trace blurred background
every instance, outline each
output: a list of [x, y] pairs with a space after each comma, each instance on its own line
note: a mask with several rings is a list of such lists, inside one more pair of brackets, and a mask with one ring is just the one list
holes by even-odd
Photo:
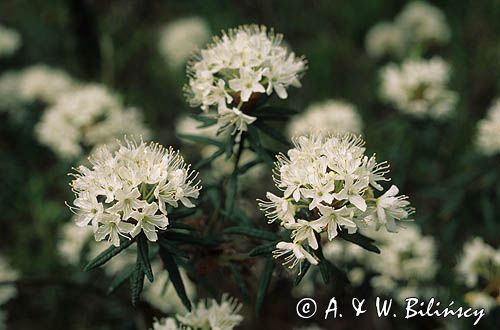
[[[466, 242], [477, 236], [496, 250], [499, 246], [500, 178], [498, 153], [485, 154], [478, 151], [475, 144], [478, 121], [485, 117], [500, 91], [500, 1], [432, 1], [444, 14], [451, 33], [448, 43], [428, 50], [423, 56], [440, 55], [452, 68], [449, 88], [458, 93], [459, 99], [452, 117], [439, 121], [412, 117], [401, 113], [380, 99], [380, 68], [396, 59], [370, 57], [365, 46], [367, 32], [377, 23], [394, 19], [406, 4], [402, 1], [143, 1], [134, 0], [112, 1], [58, 0], [48, 1], [1, 0], [0, 5], [0, 25], [16, 31], [21, 41], [13, 55], [0, 58], [1, 76], [41, 64], [64, 72], [74, 81], [103, 84], [115, 93], [124, 105], [136, 107], [153, 140], [181, 149], [190, 163], [201, 157], [193, 144], [184, 144], [175, 135], [180, 119], [192, 112], [185, 100], [182, 89], [187, 80], [184, 67], [185, 59], [168, 58], [161, 43], [165, 26], [182, 18], [195, 17], [204, 23], [209, 35], [243, 24], [256, 23], [266, 25], [283, 34], [287, 47], [308, 59], [308, 68], [300, 88], [289, 90], [289, 97], [283, 104], [301, 111], [313, 103], [333, 99], [344, 100], [354, 105], [362, 121], [362, 131], [369, 152], [390, 163], [392, 180], [411, 200], [417, 211], [414, 217], [422, 235], [434, 237], [437, 273], [432, 282], [445, 299], [463, 301], [467, 289], [455, 271]], [[106, 271], [82, 272], [82, 261], [70, 262], [62, 256], [63, 227], [71, 221], [71, 212], [63, 202], [73, 200], [67, 173], [79, 162], [62, 157], [37, 139], [35, 128], [47, 106], [43, 101], [13, 103], [5, 92], [0, 94], [0, 253], [5, 261], [5, 273], [9, 269], [17, 275], [0, 277], [0, 283], [16, 278], [16, 294], [1, 306], [4, 329], [149, 329], [152, 317], [162, 315], [161, 310], [146, 300], [134, 309], [125, 286], [108, 297], [106, 290], [110, 280]], [[319, 316], [307, 323], [295, 316], [295, 301], [286, 271], [282, 269], [275, 274], [261, 318], [257, 319], [250, 304], [245, 305], [242, 329], [291, 329], [315, 323], [325, 329], [442, 329], [471, 327], [470, 321], [456, 322], [432, 318], [387, 320], [368, 315], [325, 321]], [[353, 296], [375, 295], [370, 289], [347, 287], [335, 282], [323, 289], [321, 281], [316, 286], [318, 299], [325, 306], [330, 296], [336, 295], [348, 300]], [[494, 329], [500, 325], [498, 271], [488, 294], [497, 302], [476, 328]], [[264, 196], [270, 175], [267, 171], [261, 179], [263, 189], [255, 185], [240, 194], [240, 198]], [[248, 199], [254, 222], [266, 224], [253, 199]], [[208, 40], [201, 34], [201, 45]]]

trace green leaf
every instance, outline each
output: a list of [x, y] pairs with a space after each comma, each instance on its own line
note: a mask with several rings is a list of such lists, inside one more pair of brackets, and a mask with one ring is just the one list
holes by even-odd
[[[171, 220], [176, 220], [180, 219], [185, 218], [192, 215], [197, 212], [197, 209], [193, 207], [194, 208], [190, 208], [184, 207], [186, 208], [175, 209], [175, 210], [168, 213], [168, 218]], [[176, 223], [174, 223], [171, 225], [176, 225]]]
[[275, 159], [274, 157], [274, 153], [265, 148], [261, 145], [259, 134], [257, 129], [252, 126], [250, 126], [248, 130], [248, 139], [250, 147], [250, 149], [254, 151], [259, 157], [261, 159], [269, 165], [273, 167]]
[[221, 240], [214, 238], [207, 238], [203, 237], [196, 233], [188, 232], [183, 233], [175, 230], [169, 230], [164, 234], [164, 238], [165, 238], [171, 241], [178, 241], [186, 243], [195, 244], [203, 246], [214, 246], [218, 244]]
[[196, 163], [194, 167], [195, 169], [199, 169], [204, 167], [208, 165], [217, 158], [225, 153], [225, 149], [221, 148], [220, 148], [207, 158], [203, 159]]
[[119, 287], [128, 279], [131, 277], [135, 270], [135, 265], [129, 265], [121, 270], [118, 274], [114, 276], [110, 284], [109, 285], [107, 292], [108, 295], [112, 293]]
[[92, 269], [96, 268], [106, 263], [112, 258], [128, 247], [135, 242], [135, 239], [123, 239], [119, 247], [112, 246], [105, 250], [92, 260], [84, 267], [84, 271], [88, 271]]
[[230, 227], [224, 230], [224, 234], [229, 234], [242, 235], [270, 241], [275, 241], [279, 238], [274, 233], [267, 231], [249, 227], [241, 226], [236, 226], [234, 227]]
[[217, 123], [217, 119], [201, 115], [192, 115], [193, 118], [198, 121], [202, 123], [201, 125], [197, 126], [197, 128], [203, 128], [212, 126], [216, 124]]
[[229, 135], [225, 144], [225, 147], [226, 159], [228, 159], [233, 155], [233, 151], [235, 143], [235, 138], [233, 135]]
[[172, 244], [166, 239], [162, 237], [159, 237], [158, 241], [159, 245], [166, 249], [172, 254], [185, 258], [188, 258], [189, 256], [187, 253], [177, 247], [173, 244]]
[[151, 283], [154, 281], [154, 278], [149, 258], [149, 250], [148, 241], [144, 233], [142, 233], [138, 236], [137, 241], [138, 250], [137, 251], [139, 260], [141, 264], [143, 271]]
[[244, 302], [248, 302], [249, 300], [249, 293], [243, 277], [239, 269], [232, 263], [229, 266], [235, 281], [235, 282], [238, 286], [238, 287], [242, 294]]
[[193, 142], [198, 143], [216, 146], [220, 148], [223, 148], [224, 144], [221, 142], [207, 137], [194, 135], [186, 134], [177, 134], [178, 137], [182, 139], [188, 140]]
[[191, 311], [191, 303], [188, 297], [180, 274], [179, 269], [174, 257], [164, 248], [160, 246], [160, 250], [159, 252], [160, 256], [169, 275], [169, 278], [173, 285], [177, 293], [177, 294], [188, 311]]
[[373, 244], [374, 240], [363, 235], [358, 233], [352, 234], [348, 234], [347, 231], [339, 231], [339, 232], [338, 236], [345, 240], [353, 243], [369, 251], [379, 254], [380, 250]]
[[328, 284], [330, 280], [331, 268], [331, 266], [328, 260], [327, 261], [323, 254], [321, 246], [316, 250], [316, 254], [320, 261], [319, 262], [319, 267], [321, 275], [325, 284]]
[[263, 160], [257, 159], [252, 161], [251, 161], [245, 164], [238, 168], [238, 174], [240, 174], [240, 175], [245, 173], [253, 167], [263, 162], [261, 161]]
[[299, 285], [302, 280], [305, 276], [310, 268], [311, 264], [307, 261], [303, 261], [296, 276], [294, 283], [295, 286]]
[[257, 293], [256, 304], [256, 311], [257, 315], [259, 315], [264, 303], [265, 298], [271, 279], [274, 268], [274, 264], [273, 259], [274, 258], [270, 257], [266, 259], [263, 271], [260, 280]]
[[274, 116], [285, 117], [291, 116], [300, 113], [300, 111], [283, 107], [269, 106], [264, 106], [255, 110], [255, 115], [260, 118], [262, 117], [274, 115]]
[[279, 142], [285, 145], [286, 146], [290, 146], [291, 144], [290, 140], [284, 136], [279, 132], [279, 130], [273, 128], [264, 123], [264, 122], [258, 120], [254, 122], [254, 126], [258, 128], [264, 133]]
[[225, 203], [225, 212], [226, 210], [228, 217], [232, 214], [234, 203], [235, 198], [237, 193], [237, 176], [235, 175], [231, 175], [228, 182]]
[[140, 258], [138, 258], [133, 272], [130, 278], [131, 296], [131, 298], [133, 306], [136, 306], [140, 299], [140, 295], [143, 289], [144, 283], [144, 277], [145, 275], [143, 271], [143, 267], [139, 259]]
[[250, 256], [252, 257], [259, 256], [264, 254], [268, 254], [272, 253], [272, 251], [276, 249], [276, 245], [278, 241], [273, 241], [275, 242], [268, 243], [261, 245], [258, 246], [252, 249], [249, 253]]

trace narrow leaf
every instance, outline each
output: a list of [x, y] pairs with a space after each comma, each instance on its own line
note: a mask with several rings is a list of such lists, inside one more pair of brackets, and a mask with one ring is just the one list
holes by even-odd
[[358, 233], [353, 234], [349, 234], [345, 231], [339, 231], [339, 232], [338, 236], [342, 238], [347, 241], [351, 242], [369, 251], [380, 254], [380, 250], [373, 244], [374, 240]]
[[249, 300], [249, 293], [243, 277], [239, 269], [232, 262], [229, 266], [235, 281], [237, 284], [242, 294], [244, 302], [248, 302]]
[[257, 315], [259, 315], [264, 303], [265, 298], [272, 276], [274, 265], [273, 259], [274, 258], [270, 257], [266, 259], [263, 271], [260, 280], [257, 293], [256, 304], [256, 311]]
[[217, 147], [221, 148], [225, 145], [222, 142], [203, 136], [192, 135], [188, 134], [177, 134], [178, 137], [182, 139], [188, 140], [194, 142], [204, 144], [217, 146]]
[[88, 271], [92, 269], [96, 268], [106, 263], [112, 258], [128, 247], [135, 242], [135, 239], [123, 239], [119, 247], [112, 246], [105, 250], [92, 260], [84, 267], [84, 271]]
[[284, 136], [277, 130], [269, 126], [263, 122], [258, 120], [253, 124], [258, 128], [259, 128], [262, 132], [279, 142], [285, 145], [286, 146], [290, 146], [291, 144], [289, 139]]
[[261, 245], [258, 246], [252, 249], [249, 253], [250, 256], [252, 257], [259, 256], [265, 254], [271, 254], [274, 249], [275, 251], [276, 245], [278, 241], [273, 241], [275, 242], [268, 243]]
[[231, 214], [233, 210], [234, 201], [236, 196], [237, 190], [237, 176], [235, 175], [231, 175], [228, 182], [227, 187], [226, 197], [225, 204], [225, 209], [228, 215], [232, 215]]
[[140, 260], [138, 259], [135, 266], [134, 271], [131, 276], [130, 279], [131, 294], [132, 306], [136, 306], [140, 299], [140, 295], [143, 289], [144, 281], [144, 276], [145, 276]]
[[197, 169], [203, 168], [211, 163], [217, 158], [225, 153], [225, 149], [221, 148], [220, 148], [207, 158], [201, 160], [195, 164], [194, 168]]
[[135, 265], [131, 265], [124, 268], [115, 276], [114, 277], [109, 285], [107, 292], [108, 295], [112, 293], [119, 287], [128, 279], [131, 277], [135, 270]]
[[191, 311], [191, 303], [188, 297], [180, 274], [179, 269], [174, 257], [164, 248], [160, 246], [160, 256], [169, 275], [169, 278], [173, 285], [177, 293], [177, 294], [188, 311]]
[[241, 226], [234, 226], [236, 227], [231, 227], [224, 230], [224, 234], [229, 234], [242, 235], [270, 241], [276, 241], [278, 238], [274, 233], [267, 231], [249, 227]]
[[307, 261], [303, 261], [296, 276], [294, 283], [295, 286], [299, 285], [302, 280], [305, 276], [310, 268], [311, 264]]
[[143, 271], [151, 283], [154, 281], [154, 278], [149, 258], [149, 250], [148, 241], [144, 233], [141, 233], [138, 237], [137, 241], [138, 251], [137, 250], [138, 255]]

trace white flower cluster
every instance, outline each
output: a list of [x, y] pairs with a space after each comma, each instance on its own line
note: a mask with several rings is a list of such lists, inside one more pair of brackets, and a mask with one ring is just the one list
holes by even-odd
[[500, 248], [496, 249], [484, 242], [482, 238], [477, 237], [464, 244], [463, 255], [456, 269], [458, 274], [462, 278], [464, 283], [471, 291], [465, 295], [465, 300], [472, 306], [476, 308], [483, 308], [490, 310], [496, 307], [500, 306]]
[[390, 64], [383, 68], [381, 73], [382, 83], [380, 92], [382, 98], [391, 103], [400, 111], [418, 117], [429, 117], [435, 119], [441, 118], [450, 114], [456, 105], [458, 98], [457, 93], [449, 90], [447, 86], [450, 76], [450, 68], [448, 64], [440, 58], [436, 57], [429, 60], [422, 60], [410, 59], [405, 61], [400, 65], [394, 64]]
[[124, 109], [116, 97], [106, 87], [96, 84], [87, 84], [71, 90], [59, 97], [54, 104], [44, 112], [40, 121], [36, 126], [35, 131], [40, 143], [48, 146], [61, 157], [70, 159], [80, 156], [86, 148], [90, 149], [100, 144], [111, 143], [117, 138], [121, 138], [125, 135], [148, 137], [149, 133], [142, 123], [142, 119], [139, 112], [133, 108]]
[[0, 96], [1, 100], [0, 107], [5, 108], [16, 106], [20, 104], [38, 101], [48, 104], [52, 104], [60, 96], [76, 87], [76, 82], [64, 71], [41, 64], [37, 64], [26, 68], [16, 72], [7, 72], [0, 77]]
[[97, 242], [106, 239], [116, 246], [120, 246], [120, 236], [128, 238], [134, 237], [143, 232], [150, 241], [156, 241], [158, 237], [157, 231], [166, 229], [169, 222], [167, 216], [167, 205], [178, 207], [180, 202], [187, 207], [195, 207], [190, 199], [198, 199], [200, 187], [196, 180], [197, 172], [190, 170], [179, 153], [155, 143], [147, 144], [143, 142], [138, 144], [127, 140], [126, 144], [120, 144], [118, 151], [111, 151], [108, 146], [101, 146], [89, 159], [92, 167], [79, 166], [71, 184], [76, 196], [72, 208], [76, 214], [75, 222], [79, 226], [83, 227], [91, 224]]
[[381, 231], [372, 233], [367, 235], [375, 240], [381, 251], [380, 255], [369, 254], [366, 259], [369, 269], [379, 274], [371, 279], [371, 285], [377, 293], [389, 294], [397, 298], [401, 301], [410, 296], [421, 296], [428, 297], [432, 292], [431, 285], [437, 271], [436, 248], [436, 244], [434, 238], [430, 236], [423, 236], [419, 228], [413, 225], [408, 225], [397, 234], [390, 233]]
[[225, 294], [221, 297], [221, 302], [220, 304], [214, 299], [204, 302], [199, 302], [197, 306], [194, 307], [192, 311], [184, 315], [177, 314], [175, 318], [172, 317], [160, 320], [154, 322], [152, 330], [178, 330], [182, 329], [205, 330], [231, 330], [235, 327], [240, 324], [243, 318], [240, 314], [238, 314], [241, 309], [242, 305], [237, 302], [236, 299], [232, 298]]
[[451, 34], [446, 21], [446, 17], [440, 9], [423, 1], [413, 1], [405, 6], [396, 19], [396, 24], [402, 28], [408, 36], [410, 40], [410, 42], [418, 44], [444, 44], [448, 42]]
[[[4, 257], [0, 255], [0, 282], [5, 281], [12, 281], [17, 279], [18, 275], [16, 271], [12, 269], [8, 263], [4, 258]], [[17, 288], [13, 285], [9, 285], [0, 285], [0, 306], [4, 304], [9, 300], [14, 297], [17, 293]]]
[[365, 44], [368, 53], [371, 57], [378, 58], [389, 56], [395, 58], [400, 58], [412, 51], [413, 47], [419, 47], [433, 45], [441, 45], [448, 42], [451, 34], [444, 15], [438, 8], [427, 3], [419, 1], [415, 1], [406, 5], [395, 19], [394, 22], [382, 22], [378, 23], [371, 28], [367, 34]]
[[311, 104], [303, 113], [293, 118], [288, 125], [287, 130], [289, 137], [304, 135], [319, 131], [324, 134], [339, 133], [361, 133], [362, 127], [362, 121], [354, 105], [340, 100], [334, 100], [332, 99], [321, 102]]
[[488, 112], [486, 118], [479, 121], [477, 125], [478, 132], [477, 133], [477, 139], [476, 144], [479, 150], [485, 154], [492, 155], [500, 152], [500, 99], [496, 99]]
[[339, 229], [346, 229], [350, 233], [356, 232], [358, 228], [371, 227], [378, 229], [382, 225], [390, 231], [397, 231], [397, 221], [406, 219], [412, 212], [406, 196], [397, 196], [399, 190], [395, 185], [377, 198], [374, 191], [384, 191], [379, 182], [390, 180], [384, 176], [389, 172], [387, 162], [378, 163], [374, 155], [370, 157], [365, 156], [364, 142], [361, 137], [351, 134], [337, 134], [329, 136], [302, 136], [294, 140], [295, 148], [288, 151], [288, 157], [279, 154], [276, 164], [274, 179], [277, 187], [284, 193], [281, 197], [267, 192], [268, 201], [260, 201], [259, 205], [271, 223], [278, 220], [284, 228], [292, 231], [292, 242], [281, 242], [277, 244], [276, 257], [286, 255], [286, 263], [292, 268], [298, 263], [306, 259], [313, 264], [319, 263], [312, 251], [318, 249], [318, 234], [327, 233], [328, 240], [335, 239]]
[[186, 17], [174, 21], [164, 26], [160, 32], [158, 47], [160, 52], [165, 58], [165, 59], [172, 68], [178, 68], [185, 64], [193, 52], [207, 42], [210, 38], [210, 29], [206, 21], [200, 17]]
[[406, 50], [406, 36], [403, 30], [395, 24], [390, 22], [380, 22], [375, 25], [368, 31], [365, 42], [366, 49], [369, 55], [374, 58], [381, 58], [385, 56], [389, 56], [395, 58], [402, 58]]
[[255, 100], [260, 94], [271, 95], [274, 91], [282, 100], [287, 98], [287, 88], [291, 86], [300, 87], [300, 78], [306, 68], [306, 61], [302, 58], [296, 58], [295, 54], [282, 45], [282, 35], [268, 31], [265, 26], [250, 25], [236, 28], [222, 33], [222, 37], [216, 37], [212, 43], [191, 60], [188, 66], [189, 83], [185, 88], [187, 98], [191, 106], [196, 107], [200, 106], [203, 111], [207, 112], [211, 109], [217, 109], [220, 129], [232, 129], [232, 133], [244, 131], [256, 118], [248, 115], [243, 112], [244, 105]]
[[10, 56], [20, 47], [21, 43], [21, 37], [17, 31], [11, 29], [4, 26], [0, 25], [0, 58]]

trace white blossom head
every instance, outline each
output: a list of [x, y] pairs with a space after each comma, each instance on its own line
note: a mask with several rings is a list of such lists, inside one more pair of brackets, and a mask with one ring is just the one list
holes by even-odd
[[22, 70], [19, 76], [19, 92], [22, 100], [26, 102], [41, 101], [49, 104], [55, 102], [58, 97], [74, 88], [76, 84], [70, 76], [66, 72], [41, 64], [34, 65]]
[[116, 138], [120, 138], [126, 135], [148, 137], [150, 132], [143, 125], [141, 116], [135, 108], [123, 109], [116, 96], [111, 93], [106, 87], [96, 84], [88, 84], [74, 89], [60, 96], [53, 105], [44, 112], [40, 121], [35, 128], [36, 135], [40, 142], [50, 148], [61, 158], [71, 159], [79, 156], [85, 152], [101, 144], [114, 142]]
[[488, 111], [486, 117], [478, 122], [477, 127], [477, 132], [476, 145], [479, 151], [487, 155], [491, 155], [496, 154], [500, 152], [500, 99], [496, 99]]
[[287, 128], [288, 136], [290, 137], [309, 134], [313, 132], [320, 132], [325, 134], [340, 133], [347, 133], [349, 132], [359, 134], [362, 129], [362, 121], [356, 110], [355, 106], [344, 101], [332, 99], [311, 104], [303, 113], [292, 118]]
[[470, 306], [481, 308], [489, 310], [496, 306], [500, 306], [500, 248], [496, 249], [484, 242], [482, 238], [477, 237], [464, 244], [463, 253], [456, 268], [458, 274], [465, 285], [470, 291], [465, 295], [465, 299]]
[[232, 330], [242, 322], [243, 318], [240, 314], [238, 314], [242, 307], [242, 306], [236, 299], [231, 297], [224, 293], [219, 304], [214, 298], [209, 301], [201, 301], [194, 307], [192, 311], [184, 315], [177, 315], [177, 318], [180, 323], [185, 326], [196, 329], [209, 329]]
[[390, 64], [383, 68], [381, 74], [382, 81], [380, 93], [383, 99], [392, 104], [400, 111], [418, 117], [428, 117], [436, 119], [448, 116], [454, 110], [458, 97], [456, 93], [448, 89], [447, 85], [450, 78], [450, 68], [448, 64], [440, 58], [435, 57], [429, 60], [417, 59], [410, 59], [405, 61], [400, 65], [394, 64]]
[[396, 19], [396, 24], [402, 28], [406, 33], [411, 42], [419, 44], [430, 45], [434, 44], [439, 45], [444, 44], [448, 42], [451, 34], [448, 26], [446, 22], [446, 18], [440, 9], [423, 1], [413, 1], [405, 6]]
[[0, 58], [4, 57], [8, 57], [15, 53], [21, 45], [21, 38], [20, 34], [16, 31], [7, 27], [0, 25]]
[[188, 17], [184, 18], [178, 19], [161, 28], [158, 45], [159, 50], [171, 68], [178, 68], [184, 65], [194, 51], [207, 42], [210, 38], [210, 29], [207, 22], [202, 17]]
[[282, 100], [288, 97], [287, 90], [289, 86], [300, 87], [300, 79], [306, 68], [306, 62], [304, 58], [297, 57], [282, 44], [282, 35], [269, 30], [265, 26], [251, 25], [246, 25], [223, 32], [220, 37], [215, 37], [212, 43], [192, 58], [188, 65], [189, 83], [185, 86], [186, 96], [191, 106], [196, 107], [200, 106], [203, 111], [207, 112], [211, 110], [217, 111], [221, 126], [227, 129], [232, 129], [234, 133], [244, 131], [256, 118], [242, 112], [249, 103], [255, 102], [262, 95], [271, 95], [274, 91]]
[[167, 216], [167, 206], [178, 207], [180, 203], [187, 207], [194, 207], [192, 200], [198, 198], [201, 187], [196, 179], [198, 173], [190, 169], [180, 155], [171, 148], [167, 149], [156, 143], [135, 142], [126, 140], [125, 144], [120, 144], [119, 149], [114, 151], [105, 145], [99, 148], [89, 159], [91, 167], [79, 166], [74, 174], [74, 180], [70, 183], [76, 197], [71, 208], [76, 214], [75, 223], [81, 227], [91, 225], [94, 232], [95, 240], [100, 241], [106, 239], [116, 246], [120, 246], [120, 236], [126, 238], [134, 237], [143, 232], [150, 241], [156, 241], [158, 237], [157, 230], [165, 230], [169, 222]]
[[277, 188], [282, 192], [278, 195], [267, 192], [268, 201], [260, 201], [259, 205], [271, 223], [277, 221], [286, 229], [291, 231], [291, 243], [279, 242], [275, 256], [286, 256], [286, 263], [293, 267], [300, 262], [306, 260], [313, 264], [317, 264], [313, 251], [319, 248], [318, 234], [324, 234], [331, 242], [337, 235], [339, 230], [346, 230], [350, 233], [356, 232], [358, 228], [370, 226], [377, 229], [382, 226], [394, 233], [398, 228], [397, 221], [406, 220], [412, 211], [406, 196], [398, 195], [398, 189], [394, 185], [384, 193], [377, 197], [376, 192], [381, 193], [384, 189], [380, 183], [389, 180], [386, 176], [388, 172], [387, 162], [377, 163], [375, 155], [365, 156], [364, 142], [361, 137], [350, 133], [325, 136], [319, 135], [301, 136], [293, 140], [295, 147], [289, 150], [287, 155], [278, 155], [274, 173], [274, 180]]
[[[0, 282], [15, 281], [18, 277], [18, 272], [12, 269], [7, 261], [4, 257], [0, 255]], [[15, 285], [6, 284], [0, 286], [0, 306], [2, 305], [12, 298], [16, 296], [17, 292]]]
[[369, 55], [374, 58], [390, 57], [397, 58], [401, 58], [405, 53], [407, 45], [406, 35], [403, 29], [402, 29], [396, 24], [389, 22], [380, 22], [375, 25], [368, 31], [365, 42], [366, 49]]
[[371, 270], [378, 274], [372, 278], [371, 283], [376, 292], [381, 293], [390, 294], [399, 298], [405, 298], [400, 292], [425, 292], [425, 286], [432, 282], [437, 271], [436, 248], [436, 243], [433, 237], [429, 236], [423, 236], [419, 228], [415, 225], [408, 224], [396, 234], [382, 231], [374, 232], [367, 235], [376, 240], [381, 251], [380, 255], [375, 256], [367, 255], [367, 259], [365, 259]]

